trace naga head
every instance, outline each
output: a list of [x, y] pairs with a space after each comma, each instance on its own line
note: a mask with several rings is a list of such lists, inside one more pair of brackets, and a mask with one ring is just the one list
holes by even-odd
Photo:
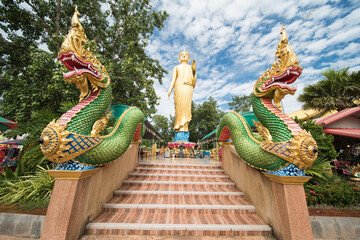
[[[58, 54], [58, 58], [65, 66], [70, 71], [63, 74], [64, 80], [67, 82], [76, 84], [80, 91], [80, 102], [91, 92], [89, 90], [96, 91], [100, 88], [104, 88], [108, 86], [110, 82], [109, 76], [105, 68], [93, 54], [89, 49], [85, 49], [85, 44], [88, 42], [82, 26], [78, 19], [80, 14], [75, 6], [75, 12], [72, 18], [71, 24], [71, 28], [66, 38], [62, 44], [61, 49]], [[91, 90], [89, 87], [90, 84]]]
[[254, 87], [253, 92], [255, 96], [273, 98], [274, 103], [280, 110], [281, 108], [280, 101], [288, 94], [294, 95], [296, 88], [289, 85], [295, 82], [302, 72], [302, 69], [299, 65], [296, 55], [293, 51], [288, 43], [288, 37], [284, 29], [283, 25], [280, 32], [282, 36], [278, 44], [278, 47], [275, 54], [276, 58], [274, 63], [257, 81]]

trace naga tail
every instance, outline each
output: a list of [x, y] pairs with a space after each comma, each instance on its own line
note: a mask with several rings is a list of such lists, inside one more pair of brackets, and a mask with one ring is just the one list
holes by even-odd
[[261, 149], [259, 140], [255, 138], [253, 134], [250, 126], [245, 118], [236, 112], [232, 111], [224, 115], [219, 124], [217, 131], [216, 136], [219, 141], [223, 142], [227, 141], [231, 139], [236, 151], [243, 160], [249, 165], [255, 168], [262, 170], [277, 170], [284, 167], [288, 162], [280, 158]]
[[125, 153], [132, 141], [140, 139], [144, 133], [144, 128], [143, 126], [145, 117], [142, 111], [135, 107], [131, 107], [126, 110], [117, 120], [114, 126], [112, 131], [107, 135], [101, 137], [102, 141], [97, 146], [75, 158], [76, 161], [82, 163], [95, 166], [100, 166], [115, 160]]

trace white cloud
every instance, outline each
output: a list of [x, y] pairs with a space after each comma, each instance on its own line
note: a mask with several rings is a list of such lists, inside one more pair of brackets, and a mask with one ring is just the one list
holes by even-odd
[[350, 70], [356, 70], [360, 68], [360, 55], [358, 54], [360, 45], [360, 2], [355, 0], [352, 4], [345, 4], [341, 1], [313, 0], [290, 1], [286, 0], [250, 1], [224, 0], [198, 0], [194, 1], [188, 0], [179, 1], [165, 0], [157, 0], [153, 5], [160, 10], [166, 10], [170, 15], [163, 30], [153, 36], [147, 49], [147, 53], [152, 57], [157, 59], [170, 73], [164, 80], [164, 85], [156, 84], [156, 92], [161, 98], [158, 113], [165, 115], [174, 114], [173, 99], [167, 101], [167, 91], [170, 83], [172, 69], [177, 63], [178, 53], [185, 47], [196, 60], [198, 69], [198, 79], [193, 98], [195, 102], [200, 103], [210, 96], [214, 97], [223, 108], [232, 95], [247, 95], [251, 93], [254, 82], [267, 68], [271, 66], [275, 58], [275, 52], [280, 36], [281, 24], [284, 24], [289, 37], [289, 43], [297, 55], [301, 65], [304, 69], [301, 77], [298, 81], [298, 90], [295, 96], [287, 96], [284, 107], [286, 112], [298, 110], [301, 106], [296, 99], [306, 85], [314, 83], [322, 78], [321, 73], [331, 67], [336, 69], [350, 66]]
[[333, 7], [332, 7], [329, 5], [325, 5], [318, 8], [313, 11], [312, 10], [311, 16], [313, 19], [317, 21], [323, 19], [334, 18], [338, 16], [341, 12], [341, 10], [337, 8]]

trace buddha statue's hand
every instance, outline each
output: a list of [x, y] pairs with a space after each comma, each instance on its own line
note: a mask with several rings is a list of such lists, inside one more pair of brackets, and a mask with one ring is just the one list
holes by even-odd
[[196, 64], [195, 60], [193, 60], [192, 64], [191, 68], [192, 67], [193, 76], [195, 76], [196, 72]]
[[184, 82], [184, 85], [192, 86], [192, 84], [188, 82]]

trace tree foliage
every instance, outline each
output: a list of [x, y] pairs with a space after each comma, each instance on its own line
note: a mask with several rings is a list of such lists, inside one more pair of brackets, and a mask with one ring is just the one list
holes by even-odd
[[45, 108], [35, 112], [33, 118], [26, 123], [19, 123], [17, 128], [11, 130], [5, 133], [6, 137], [11, 138], [15, 138], [18, 136], [26, 135], [23, 145], [23, 150], [18, 160], [21, 165], [24, 172], [28, 174], [32, 174], [39, 170], [38, 167], [39, 166], [46, 168], [50, 166], [51, 163], [48, 160], [44, 155], [40, 149], [39, 139], [42, 131], [48, 124], [51, 121], [58, 118], [69, 109], [75, 105], [75, 102], [66, 101], [68, 102], [63, 102], [57, 111], [53, 112], [49, 108]]
[[[193, 100], [192, 103], [192, 119], [189, 125], [189, 135], [190, 133], [189, 142], [196, 142], [217, 128], [221, 118], [224, 114], [219, 107], [215, 99], [210, 96], [207, 100], [200, 104], [196, 104]], [[174, 141], [174, 130], [173, 128], [175, 120], [175, 116], [170, 116], [170, 119], [167, 118], [161, 115], [154, 115], [152, 118], [152, 122], [154, 126], [167, 141]]]
[[315, 84], [306, 86], [303, 91], [303, 92], [298, 98], [299, 101], [304, 102], [303, 109], [327, 110], [335, 110], [340, 111], [346, 108], [354, 107], [359, 105], [360, 93], [360, 71], [349, 74], [348, 68], [338, 70], [330, 69], [322, 73], [325, 78]]
[[232, 101], [227, 104], [230, 106], [230, 109], [235, 111], [236, 112], [240, 112], [238, 113], [250, 111], [251, 107], [251, 95], [245, 96], [245, 95], [241, 97], [239, 96], [232, 96]]
[[314, 120], [303, 121], [295, 117], [295, 121], [299, 124], [301, 128], [310, 132], [312, 136], [316, 142], [318, 146], [318, 157], [317, 159], [310, 168], [306, 170], [306, 174], [313, 176], [317, 180], [325, 180], [328, 178], [326, 169], [330, 167], [329, 164], [331, 162], [338, 156], [338, 154], [335, 149], [333, 144], [334, 138], [332, 134], [325, 135], [324, 131], [322, 126], [317, 125]]
[[318, 156], [327, 160], [334, 160], [338, 155], [336, 151], [335, 150], [333, 143], [334, 139], [333, 135], [329, 134], [325, 134], [323, 130], [323, 127], [316, 124], [314, 120], [311, 120], [303, 121], [295, 117], [295, 121], [299, 124], [302, 129], [306, 130], [311, 133], [312, 136], [316, 142], [318, 146]]
[[192, 108], [192, 120], [189, 125], [189, 129], [190, 135], [189, 141], [196, 142], [217, 128], [221, 118], [224, 114], [219, 107], [215, 99], [210, 97], [201, 104], [197, 104], [193, 103]]
[[169, 119], [164, 116], [160, 115], [155, 115], [153, 116], [152, 117], [152, 124], [164, 138], [166, 142], [170, 142], [171, 140], [171, 131], [172, 127], [171, 127]]
[[66, 70], [56, 59], [61, 43], [71, 27], [71, 19], [76, 4], [81, 15], [80, 19], [89, 40], [93, 40], [102, 56], [102, 62], [109, 72], [113, 85], [113, 104], [124, 104], [138, 106], [148, 116], [154, 113], [158, 100], [153, 85], [156, 80], [161, 83], [166, 71], [160, 64], [158, 60], [152, 59], [146, 55], [145, 50], [149, 38], [156, 29], [161, 29], [168, 15], [163, 11], [155, 11], [147, 0], [121, 0], [115, 1], [105, 0], [95, 1], [87, 0], [83, 1], [55, 0], [40, 1], [36, 0], [26, 0], [20, 1], [2, 0], [0, 6], [0, 26], [1, 30], [0, 41], [0, 94], [2, 98], [0, 105], [0, 112], [2, 116], [18, 121], [26, 122], [43, 108], [49, 108], [54, 112], [64, 100], [73, 100], [78, 99], [78, 91], [75, 86], [63, 83], [62, 74]]

